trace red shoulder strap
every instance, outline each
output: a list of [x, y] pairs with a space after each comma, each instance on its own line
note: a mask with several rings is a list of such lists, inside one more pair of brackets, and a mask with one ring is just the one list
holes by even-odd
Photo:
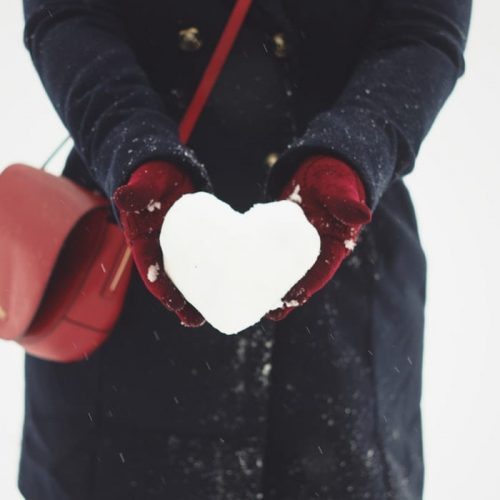
[[237, 0], [220, 38], [190, 103], [179, 126], [179, 133], [180, 141], [183, 145], [187, 143], [211, 92], [225, 63], [244, 20], [252, 3], [252, 0]]

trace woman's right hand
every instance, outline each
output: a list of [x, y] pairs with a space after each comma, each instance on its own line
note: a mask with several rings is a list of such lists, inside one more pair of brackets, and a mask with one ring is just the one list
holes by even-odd
[[184, 297], [165, 272], [159, 238], [164, 218], [171, 206], [184, 194], [194, 192], [194, 186], [187, 174], [179, 167], [164, 161], [152, 161], [141, 166], [132, 175], [128, 183], [118, 188], [113, 195], [113, 201], [118, 211], [125, 237], [130, 248], [138, 271], [147, 289], [168, 309], [175, 312], [184, 326], [191, 327], [201, 326], [206, 320]]

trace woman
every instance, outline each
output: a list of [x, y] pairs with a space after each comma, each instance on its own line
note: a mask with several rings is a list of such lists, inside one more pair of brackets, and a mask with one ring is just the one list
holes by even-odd
[[[419, 402], [420, 398], [425, 266], [411, 202], [401, 177], [411, 171], [420, 144], [464, 68], [463, 53], [470, 14], [470, 0], [377, 0], [255, 1], [187, 149], [179, 140], [176, 127], [195, 89], [232, 8], [233, 1], [25, 0], [26, 26], [25, 41], [50, 98], [76, 143], [63, 173], [83, 185], [103, 191], [112, 201], [137, 263], [121, 318], [109, 340], [86, 361], [63, 365], [26, 357], [26, 412], [19, 489], [29, 499], [257, 499], [421, 499], [423, 470]], [[239, 335], [226, 337], [211, 328], [163, 275], [159, 282], [147, 278], [159, 250], [156, 234], [161, 216], [183, 192], [212, 188], [217, 196], [242, 212], [258, 201], [289, 197], [299, 185], [302, 207], [322, 235], [322, 251], [333, 251], [334, 262], [322, 260], [289, 295], [288, 306]], [[161, 198], [162, 213], [149, 212], [144, 203]], [[353, 254], [347, 258], [363, 225], [363, 230]], [[332, 234], [324, 228], [332, 221]]]

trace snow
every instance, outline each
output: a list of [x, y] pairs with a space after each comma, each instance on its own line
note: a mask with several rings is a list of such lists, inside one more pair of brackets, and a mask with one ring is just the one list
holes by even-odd
[[302, 198], [299, 193], [300, 193], [300, 186], [301, 185], [297, 184], [294, 189], [293, 191], [288, 198], [291, 201], [300, 204], [302, 203]]
[[162, 209], [161, 208], [161, 202], [156, 201], [154, 200], [150, 200], [149, 205], [148, 203], [147, 209], [149, 212], [153, 212], [156, 210]]
[[272, 367], [271, 363], [266, 363], [262, 368], [262, 374], [264, 377], [268, 377], [271, 372], [272, 368]]
[[345, 240], [344, 243], [345, 248], [351, 251], [352, 251], [355, 249], [356, 243], [353, 239], [348, 239], [350, 240]]
[[156, 264], [152, 265], [149, 266], [147, 274], [147, 279], [151, 282], [153, 283], [157, 281], [159, 274], [160, 270], [160, 266], [157, 262]]
[[200, 192], [182, 196], [167, 212], [160, 237], [165, 269], [168, 275], [190, 303], [195, 306], [210, 324], [223, 333], [231, 334], [237, 333], [256, 323], [269, 311], [282, 306], [282, 299], [290, 289], [312, 266], [320, 253], [320, 238], [315, 228], [308, 221], [299, 205], [287, 200], [264, 204], [257, 204], [244, 214], [235, 211], [227, 204], [208, 193]]

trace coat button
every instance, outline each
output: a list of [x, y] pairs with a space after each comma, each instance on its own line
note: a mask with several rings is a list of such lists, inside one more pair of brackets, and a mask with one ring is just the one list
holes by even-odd
[[203, 43], [200, 34], [199, 29], [195, 27], [191, 27], [179, 31], [179, 48], [184, 51], [189, 52], [193, 52], [198, 50], [202, 47]]
[[273, 43], [273, 51], [274, 55], [278, 58], [282, 58], [286, 57], [287, 53], [287, 45], [285, 37], [283, 33], [278, 33], [274, 35], [272, 39]]
[[267, 166], [267, 167], [272, 168], [277, 161], [279, 156], [278, 154], [273, 152], [267, 155], [264, 161]]

